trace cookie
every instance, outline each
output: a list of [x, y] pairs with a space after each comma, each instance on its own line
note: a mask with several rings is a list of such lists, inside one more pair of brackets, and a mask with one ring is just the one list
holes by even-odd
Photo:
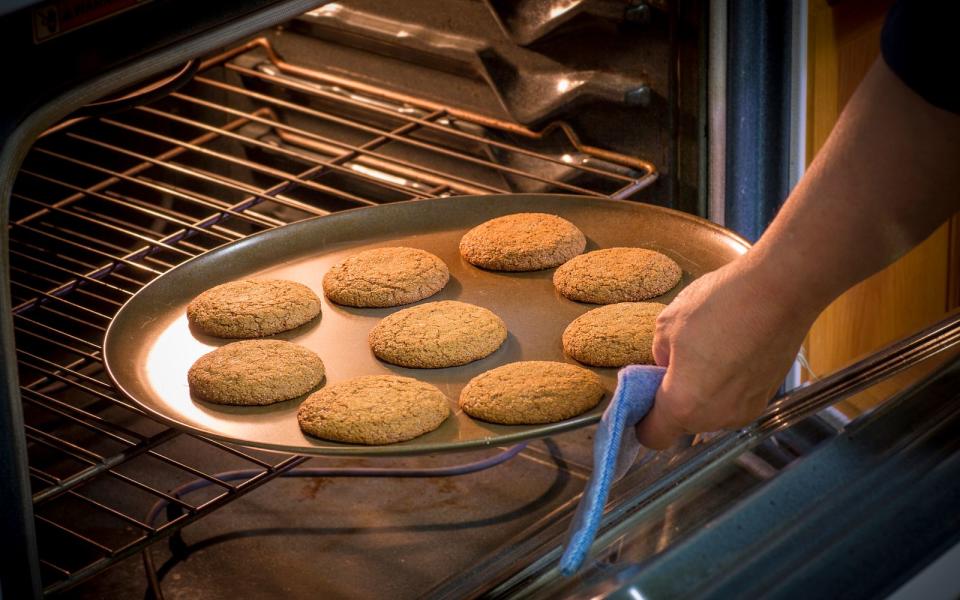
[[605, 394], [599, 375], [580, 367], [564, 363], [547, 361], [526, 361], [508, 364], [486, 372], [472, 379], [462, 390], [459, 401], [460, 408], [471, 417], [494, 423], [507, 424], [540, 424], [557, 422], [579, 415], [595, 407]]
[[367, 250], [352, 256], [328, 270], [323, 280], [323, 290], [328, 299], [338, 304], [355, 307], [392, 307], [419, 301], [440, 291], [449, 280], [449, 271], [445, 263], [438, 257], [423, 250], [405, 247], [388, 247]]
[[190, 324], [208, 335], [225, 338], [251, 338], [267, 336], [295, 328], [312, 320], [320, 313], [320, 298], [308, 287], [294, 281], [264, 279], [235, 281], [216, 286], [198, 295], [187, 307], [187, 316]]
[[279, 340], [247, 340], [228, 344], [202, 356], [188, 370], [188, 383], [193, 396], [205, 401], [220, 404], [252, 406], [270, 404], [298, 397], [310, 391], [324, 380], [325, 370], [321, 359], [311, 350], [290, 342]]
[[572, 223], [555, 215], [543, 213], [518, 213], [489, 220], [473, 228], [462, 237], [459, 246], [460, 253], [464, 259], [474, 265], [485, 269], [499, 271], [533, 271], [552, 268], [562, 264], [581, 253], [586, 245], [585, 235]]
[[391, 375], [357, 377], [328, 387], [313, 394], [305, 400], [298, 410], [298, 420], [301, 430], [306, 434], [333, 441], [372, 445], [388, 444], [412, 439], [439, 427], [450, 413], [448, 400], [441, 391], [432, 385], [411, 378]]
[[682, 271], [677, 263], [662, 253], [640, 248], [611, 248], [591, 252], [576, 257], [559, 268], [554, 274], [553, 282], [559, 293], [572, 300], [598, 304], [641, 301], [665, 294], [681, 281]]
[[654, 364], [652, 345], [657, 317], [666, 305], [658, 303], [631, 302], [612, 304], [596, 308], [582, 315], [569, 324], [562, 336], [563, 350], [571, 357], [584, 364], [603, 367], [619, 367], [631, 364]]
[[457, 301], [438, 301], [424, 304], [399, 311], [381, 320], [369, 333], [368, 342], [375, 355], [382, 360], [399, 366], [418, 368], [438, 368], [463, 365], [489, 355], [498, 349], [507, 337], [507, 329], [502, 320], [488, 309]]

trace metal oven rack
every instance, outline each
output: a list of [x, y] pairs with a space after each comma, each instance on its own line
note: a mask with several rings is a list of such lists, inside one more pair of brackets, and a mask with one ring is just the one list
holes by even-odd
[[[19, 370], [45, 593], [62, 591], [302, 463], [305, 457], [263, 453], [188, 435], [154, 422], [116, 394], [103, 373], [100, 342], [114, 312], [145, 283], [183, 261], [219, 245], [305, 217], [377, 203], [458, 194], [497, 193], [532, 189], [626, 198], [653, 182], [658, 173], [651, 163], [582, 144], [570, 127], [558, 122], [538, 131], [381, 90], [337, 76], [284, 62], [262, 37], [204, 62], [189, 85], [156, 102], [109, 116], [76, 118], [51, 129], [35, 144], [18, 175], [11, 204], [9, 261]], [[206, 492], [183, 499], [170, 491], [197, 477], [213, 483]], [[213, 474], [242, 468], [256, 474], [238, 480]], [[170, 506], [164, 516], [155, 509]]]

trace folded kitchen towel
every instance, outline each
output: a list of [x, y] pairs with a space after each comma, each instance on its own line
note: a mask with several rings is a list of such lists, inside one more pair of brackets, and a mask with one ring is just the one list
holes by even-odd
[[631, 365], [621, 369], [618, 374], [618, 386], [597, 428], [594, 441], [594, 468], [581, 499], [570, 530], [568, 541], [560, 562], [560, 572], [569, 577], [579, 569], [595, 538], [611, 485], [625, 474], [637, 457], [640, 447], [633, 430], [634, 425], [641, 421], [653, 406], [655, 395], [665, 373], [665, 368], [645, 365]]

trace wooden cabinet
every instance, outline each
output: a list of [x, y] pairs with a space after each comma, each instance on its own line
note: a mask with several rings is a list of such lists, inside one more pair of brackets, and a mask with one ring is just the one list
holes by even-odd
[[[811, 330], [806, 343], [807, 358], [814, 375], [826, 375], [940, 318], [960, 304], [960, 216], [955, 215], [951, 221], [940, 228], [924, 242], [891, 266], [849, 290], [824, 311]], [[826, 140], [842, 109], [879, 53], [879, 38], [885, 14], [890, 2], [851, 0], [829, 3], [825, 0], [809, 0], [808, 40], [807, 164]], [[839, 407], [852, 416], [867, 409], [897, 387], [897, 381], [891, 381], [885, 389], [855, 397]]]

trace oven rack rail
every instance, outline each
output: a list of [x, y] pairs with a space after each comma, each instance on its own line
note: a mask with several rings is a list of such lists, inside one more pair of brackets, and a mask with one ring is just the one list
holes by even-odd
[[[71, 119], [45, 132], [25, 160], [12, 192], [9, 261], [16, 344], [45, 594], [63, 591], [306, 461], [304, 457], [260, 452], [181, 433], [150, 419], [113, 390], [102, 368], [101, 340], [113, 314], [142, 286], [181, 262], [215, 247], [288, 222], [353, 207], [450, 195], [512, 192], [528, 183], [551, 191], [627, 198], [654, 181], [658, 172], [650, 163], [582, 144], [568, 125], [557, 123], [539, 132], [408, 97], [401, 98], [282, 61], [263, 38], [205, 61], [190, 84], [165, 98], [112, 116]], [[539, 152], [526, 145], [555, 134], [582, 160]], [[199, 478], [212, 484], [188, 500], [170, 495], [170, 490]], [[149, 509], [161, 500], [176, 508], [156, 523], [146, 520]], [[238, 481], [223, 481], [213, 474], [243, 468], [256, 474]], [[562, 169], [563, 177], [544, 176]]]

